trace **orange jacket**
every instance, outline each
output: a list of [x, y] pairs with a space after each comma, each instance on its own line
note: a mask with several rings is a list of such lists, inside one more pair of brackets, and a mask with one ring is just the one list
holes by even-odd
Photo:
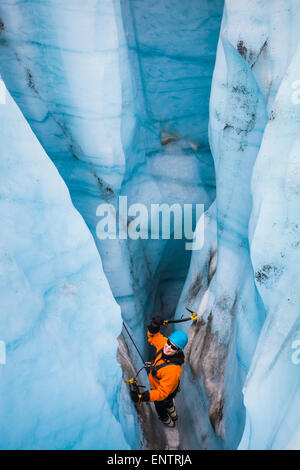
[[[157, 377], [152, 376], [152, 370], [149, 374], [149, 383], [152, 388], [149, 392], [150, 397], [150, 401], [159, 401], [163, 400], [170, 394], [175, 391], [178, 386], [181, 375], [181, 365], [185, 360], [182, 352], [178, 364], [171, 364], [158, 370], [157, 373]], [[155, 347], [157, 352], [161, 350], [164, 346], [168, 338], [163, 336], [160, 332], [152, 334], [148, 331], [148, 342]], [[157, 366], [166, 362], [162, 358], [162, 352], [156, 357], [153, 365]], [[174, 360], [174, 356], [170, 356], [170, 360]]]

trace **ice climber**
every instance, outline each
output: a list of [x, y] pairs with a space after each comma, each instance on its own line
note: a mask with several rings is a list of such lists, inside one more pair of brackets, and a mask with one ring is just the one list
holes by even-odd
[[179, 384], [182, 370], [181, 367], [184, 362], [184, 355], [183, 350], [189, 340], [185, 332], [179, 330], [172, 333], [168, 338], [163, 336], [160, 332], [160, 328], [164, 321], [160, 316], [152, 317], [152, 322], [148, 325], [148, 342], [156, 348], [156, 355], [149, 372], [149, 383], [152, 388], [140, 394], [136, 391], [131, 391], [131, 397], [134, 402], [145, 401], [143, 402], [153, 401], [159, 418], [163, 423], [169, 427], [174, 427], [178, 417], [176, 411], [173, 399], [179, 390]]

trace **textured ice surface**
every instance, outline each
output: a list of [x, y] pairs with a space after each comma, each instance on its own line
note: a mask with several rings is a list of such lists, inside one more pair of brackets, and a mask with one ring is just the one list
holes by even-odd
[[195, 419], [199, 445], [206, 445], [215, 434], [223, 443], [216, 441], [216, 446], [222, 445], [233, 448], [238, 444], [243, 428], [243, 410], [241, 398], [241, 388], [251, 360], [263, 318], [263, 312], [259, 308], [259, 299], [256, 292], [248, 242], [248, 224], [251, 208], [250, 184], [253, 166], [267, 118], [264, 100], [248, 65], [229, 41], [223, 24], [219, 43], [210, 104], [210, 143], [215, 162], [217, 191], [216, 206], [211, 208], [206, 221], [207, 228], [206, 245], [200, 254], [194, 253], [194, 258], [178, 310], [180, 314], [186, 303], [198, 309], [201, 319], [192, 329], [189, 350], [189, 357], [192, 374], [197, 381], [191, 386], [204, 387], [203, 394], [208, 396], [210, 404], [208, 408], [211, 427], [204, 424], [205, 419]]
[[[268, 104], [270, 118], [265, 129], [261, 146], [255, 164], [252, 181], [253, 205], [250, 236], [251, 246], [251, 256], [257, 286], [267, 314], [244, 390], [247, 419], [244, 435], [240, 445], [240, 449], [269, 449], [300, 448], [299, 432], [300, 414], [299, 408], [300, 390], [300, 372], [297, 357], [297, 346], [299, 351], [300, 327], [299, 304], [300, 287], [298, 278], [300, 232], [299, 217], [299, 180], [300, 172], [299, 151], [300, 147], [299, 134], [300, 117], [299, 98], [299, 85], [300, 49], [298, 24], [300, 19], [298, 2], [276, 2], [278, 7], [274, 20], [275, 25], [280, 25], [280, 31], [267, 25], [269, 51], [267, 56], [270, 63], [275, 64], [275, 70], [268, 71], [270, 83], [273, 79], [277, 85], [269, 95]], [[280, 81], [277, 74], [279, 60], [283, 65], [280, 71]], [[259, 74], [264, 78], [267, 72], [262, 69]], [[288, 31], [289, 43], [284, 42]]]
[[0, 245], [0, 339], [6, 343], [6, 364], [0, 366], [0, 394], [1, 398], [0, 417], [0, 448], [5, 449], [33, 449], [128, 448], [135, 445], [134, 427], [126, 438], [119, 419], [119, 392], [121, 369], [116, 359], [117, 337], [121, 330], [121, 315], [102, 269], [101, 261], [92, 237], [81, 217], [72, 205], [68, 191], [56, 169], [43, 150], [17, 106], [7, 92], [6, 103], [0, 106], [0, 212], [1, 222]]
[[[186, 370], [184, 385], [199, 406], [199, 413], [189, 405], [191, 398], [182, 396], [182, 409], [191, 409], [185, 415], [185, 442], [193, 447], [215, 447], [236, 448], [243, 433], [240, 449], [265, 449], [296, 448], [299, 434], [299, 365], [296, 347], [299, 336], [299, 291], [296, 274], [299, 238], [298, 181], [299, 84], [296, 73], [299, 69], [298, 30], [299, 15], [297, 2], [237, 2], [228, 0], [225, 5], [210, 100], [210, 143], [216, 170], [216, 205], [211, 207], [206, 215], [206, 243], [201, 253], [194, 252], [190, 269], [177, 311], [178, 316], [187, 301], [199, 312], [200, 320], [190, 329], [188, 353], [189, 366]], [[193, 425], [186, 433], [187, 426], [192, 420]]]
[[[8, 1], [0, 5], [1, 31], [1, 72], [10, 91], [49, 156], [53, 161], [67, 184], [74, 204], [84, 218], [95, 239], [111, 289], [130, 327], [136, 332], [144, 325], [143, 319], [159, 308], [168, 317], [174, 312], [191, 256], [184, 248], [184, 243], [163, 240], [153, 241], [99, 240], [96, 236], [97, 217], [96, 210], [100, 202], [107, 202], [116, 206], [118, 195], [128, 195], [128, 203], [203, 203], [208, 207], [215, 195], [214, 170], [207, 137], [208, 105], [210, 86], [223, 1], [209, 2], [192, 0], [187, 8], [178, 0], [166, 3], [162, 0], [153, 2], [105, 0], [74, 1], [48, 0], [41, 2], [32, 0], [24, 3]], [[171, 265], [176, 252], [176, 269]], [[142, 349], [144, 343], [141, 337], [139, 344]]]
[[[0, 74], [40, 143], [41, 147], [9, 97], [10, 115], [28, 136], [28, 140], [6, 139], [14, 135], [14, 125], [2, 127], [7, 136], [0, 143], [10, 157], [2, 161], [1, 207], [7, 222], [1, 236], [1, 268], [6, 274], [1, 280], [5, 294], [0, 298], [6, 315], [0, 316], [7, 334], [7, 366], [0, 366], [6, 399], [15, 406], [12, 419], [19, 424], [15, 431], [10, 428], [3, 407], [5, 447], [111, 447], [108, 436], [114, 435], [114, 447], [155, 447], [166, 444], [149, 406], [143, 405], [139, 412], [143, 439], [124, 382], [119, 396], [120, 371], [115, 360], [116, 340], [121, 328], [121, 316], [108, 287], [95, 246], [82, 220], [72, 207], [65, 188], [43, 151], [50, 157], [68, 187], [73, 204], [81, 214], [92, 234], [110, 287], [143, 354], [147, 319], [156, 312], [169, 319], [175, 311], [180, 318], [187, 304], [198, 312], [199, 320], [190, 329], [188, 323], [180, 326], [190, 333], [186, 366], [178, 399], [179, 417], [178, 425], [180, 448], [299, 448], [299, 292], [297, 271], [299, 244], [299, 76], [299, 6], [297, 0], [226, 0], [218, 43], [223, 1], [137, 0], [34, 0], [23, 2], [8, 0], [0, 4]], [[128, 196], [128, 205], [135, 203], [204, 203], [206, 208], [204, 248], [191, 257], [180, 240], [99, 240], [96, 235], [98, 205], [103, 201], [117, 206], [118, 195]], [[125, 375], [132, 374], [139, 360], [125, 334], [120, 338], [119, 359]], [[6, 199], [7, 191], [15, 198], [12, 207]], [[24, 419], [17, 421], [16, 414], [25, 409]], [[34, 204], [25, 203], [34, 190]], [[54, 348], [59, 361], [50, 359]], [[16, 363], [16, 376], [9, 367]], [[207, 132], [210, 95], [209, 136]], [[103, 346], [95, 339], [101, 335]]]

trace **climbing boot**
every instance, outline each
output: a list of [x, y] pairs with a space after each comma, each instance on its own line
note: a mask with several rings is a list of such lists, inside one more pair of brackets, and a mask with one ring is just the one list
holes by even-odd
[[162, 423], [167, 426], [171, 428], [175, 427], [175, 423], [171, 418], [169, 415], [166, 419], [167, 420], [162, 420]]
[[174, 404], [173, 406], [167, 409], [167, 411], [169, 415], [172, 419], [174, 421], [175, 421], [179, 418], [178, 417]]

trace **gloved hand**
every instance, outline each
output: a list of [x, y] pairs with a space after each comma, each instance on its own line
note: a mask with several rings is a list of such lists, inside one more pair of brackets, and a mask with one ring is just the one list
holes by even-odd
[[148, 326], [148, 330], [153, 334], [159, 332], [160, 328], [163, 324], [164, 320], [161, 316], [153, 316], [151, 322]]
[[[146, 391], [141, 394], [138, 393], [136, 390], [131, 390], [130, 393], [132, 399], [135, 403], [138, 402], [145, 402], [149, 401], [150, 398], [149, 391]], [[140, 396], [140, 398], [139, 399], [139, 394]]]

